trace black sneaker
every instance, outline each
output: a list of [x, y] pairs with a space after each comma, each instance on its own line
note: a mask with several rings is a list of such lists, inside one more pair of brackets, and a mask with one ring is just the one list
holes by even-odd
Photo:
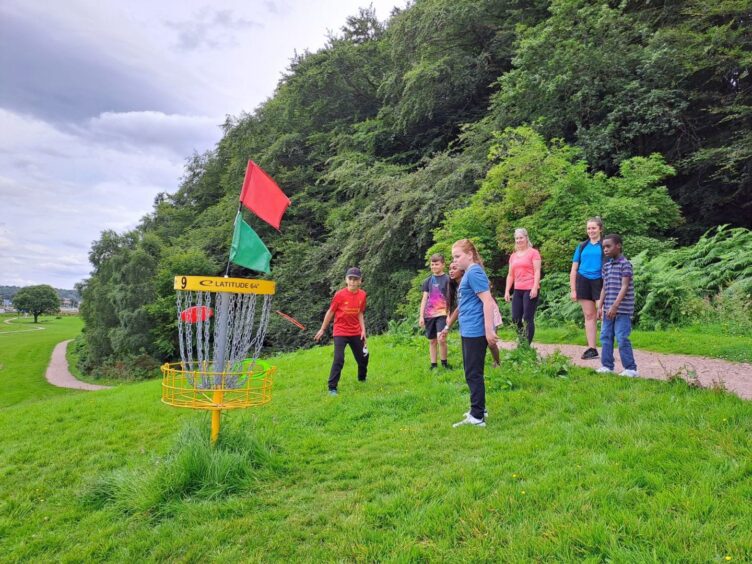
[[582, 354], [581, 358], [585, 360], [596, 359], [600, 356], [596, 348], [589, 348]]

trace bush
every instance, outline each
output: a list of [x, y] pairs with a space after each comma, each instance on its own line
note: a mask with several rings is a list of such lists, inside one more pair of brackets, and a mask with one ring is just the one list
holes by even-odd
[[536, 314], [536, 319], [543, 323], [558, 324], [569, 322], [582, 323], [583, 319], [580, 305], [570, 297], [569, 274], [561, 272], [554, 272], [542, 278], [538, 308]]
[[160, 364], [155, 358], [147, 354], [143, 353], [138, 355], [127, 355], [121, 359], [108, 358], [104, 363], [91, 372], [93, 377], [128, 381], [135, 381], [156, 378], [160, 376], [159, 368]]

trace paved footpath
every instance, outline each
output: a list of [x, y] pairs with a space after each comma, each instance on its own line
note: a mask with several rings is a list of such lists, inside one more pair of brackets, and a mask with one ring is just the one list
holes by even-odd
[[[728, 391], [744, 399], [752, 399], [752, 364], [695, 356], [658, 353], [635, 349], [634, 354], [640, 377], [661, 380], [666, 380], [677, 375], [688, 381], [693, 381], [703, 387], [723, 387]], [[600, 367], [600, 359], [582, 360], [580, 356], [586, 347], [578, 345], [554, 344], [543, 344], [533, 343], [534, 348], [542, 355], [548, 355], [557, 350], [570, 358], [577, 365], [596, 369]], [[617, 348], [615, 352], [616, 362], [615, 371], [618, 375], [622, 370]], [[506, 349], [514, 348], [516, 343], [502, 341], [501, 346]]]
[[60, 387], [94, 391], [97, 390], [109, 389], [109, 386], [104, 386], [91, 384], [78, 380], [69, 372], [66, 357], [66, 349], [71, 340], [66, 340], [56, 345], [53, 351], [51, 360], [45, 375], [48, 382], [53, 385]]

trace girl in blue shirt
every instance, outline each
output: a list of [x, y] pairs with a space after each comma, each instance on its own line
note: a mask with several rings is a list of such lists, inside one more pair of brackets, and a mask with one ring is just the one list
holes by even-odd
[[585, 329], [588, 346], [581, 358], [586, 359], [597, 359], [599, 355], [596, 346], [597, 320], [597, 304], [600, 297], [602, 285], [602, 271], [603, 253], [601, 239], [603, 231], [603, 224], [601, 218], [596, 216], [588, 219], [586, 226], [588, 236], [588, 240], [579, 244], [575, 250], [570, 275], [570, 285], [571, 299], [578, 302], [581, 306], [584, 316]]
[[473, 243], [466, 238], [456, 242], [452, 248], [452, 257], [457, 267], [466, 271], [458, 288], [458, 301], [460, 332], [462, 343], [463, 362], [466, 380], [470, 391], [470, 411], [465, 414], [465, 418], [452, 426], [472, 425], [485, 428], [485, 390], [484, 375], [485, 355], [487, 346], [496, 346], [498, 340], [494, 325], [493, 302], [488, 278], [483, 268], [481, 259]]

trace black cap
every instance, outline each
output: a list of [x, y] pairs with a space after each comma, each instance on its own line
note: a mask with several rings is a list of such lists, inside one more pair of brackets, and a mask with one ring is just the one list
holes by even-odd
[[346, 273], [346, 277], [353, 277], [362, 278], [362, 274], [360, 269], [356, 267], [352, 267], [348, 269]]

